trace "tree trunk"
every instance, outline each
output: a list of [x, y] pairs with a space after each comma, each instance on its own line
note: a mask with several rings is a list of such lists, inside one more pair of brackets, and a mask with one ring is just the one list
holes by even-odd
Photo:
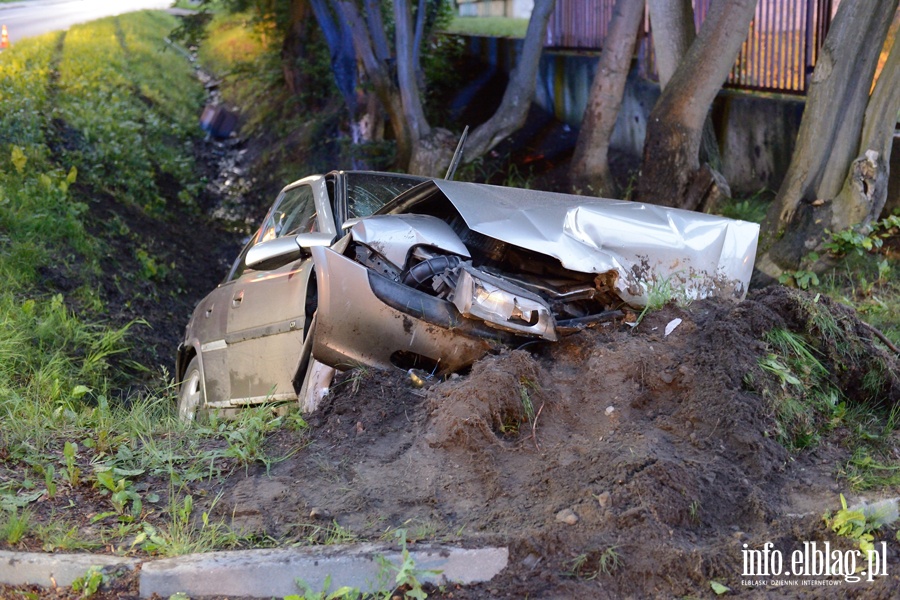
[[408, 123], [414, 146], [417, 141], [430, 135], [431, 129], [425, 117], [421, 94], [416, 74], [415, 56], [416, 52], [412, 44], [416, 38], [409, 0], [394, 0], [395, 37], [397, 77], [399, 91], [405, 117]]
[[871, 2], [863, 0], [844, 0], [839, 8], [811, 79], [807, 102], [792, 161], [778, 195], [770, 208], [763, 226], [762, 253], [757, 261], [757, 269], [767, 277], [776, 278], [786, 271], [827, 268], [827, 261], [820, 260], [825, 229], [837, 231], [856, 225], [865, 229], [878, 214], [885, 201], [888, 164], [895, 120], [900, 103], [897, 47], [893, 48], [871, 98], [872, 81], [889, 26], [898, 6], [898, 0]]
[[538, 67], [543, 48], [545, 32], [555, 0], [535, 0], [522, 51], [519, 61], [511, 76], [500, 105], [492, 117], [487, 121], [473, 130], [468, 138], [464, 152], [464, 162], [470, 162], [487, 152], [523, 125], [535, 92]]
[[[335, 19], [333, 14], [325, 0], [309, 0], [313, 12], [329, 48], [332, 71], [334, 75], [336, 84], [347, 106], [351, 121], [355, 120], [356, 110], [356, 56], [351, 32], [346, 22], [340, 19]], [[303, 19], [308, 20], [309, 14], [304, 14]], [[300, 0], [294, 0], [294, 4], [300, 4]]]
[[[694, 22], [694, 13], [691, 0], [648, 0], [648, 8], [651, 21], [653, 42], [661, 91], [665, 90], [666, 86], [696, 38], [696, 32]], [[708, 112], [703, 127], [699, 156], [700, 163], [708, 163], [714, 171], [722, 171], [721, 158], [715, 133], [711, 118]]]
[[[408, 166], [413, 156], [413, 149], [418, 140], [414, 138], [413, 129], [408, 122], [399, 90], [393, 82], [392, 74], [387, 66], [387, 62], [379, 59], [375, 49], [381, 46], [379, 39], [384, 35], [383, 30], [374, 32], [371, 37], [367, 23], [381, 22], [380, 7], [375, 3], [367, 3], [367, 6], [374, 4], [378, 13], [377, 17], [369, 14], [365, 21], [360, 14], [353, 0], [333, 0], [340, 11], [350, 28], [357, 55], [371, 83], [376, 94], [387, 114], [396, 138], [397, 152], [397, 164]], [[377, 43], [373, 45], [373, 36]]]
[[698, 36], [676, 70], [650, 115], [644, 149], [642, 173], [638, 183], [638, 195], [643, 201], [695, 210], [702, 202], [710, 190], [693, 184], [700, 173], [699, 153], [702, 137], [703, 125], [713, 101], [732, 67], [749, 28], [756, 6], [756, 0], [734, 0], [730, 2], [714, 2]]
[[683, 58], [687, 53], [696, 36], [693, 8], [691, 0], [648, 0], [647, 4], [652, 28], [652, 35], [660, 87], [664, 90]]
[[308, 78], [304, 76], [298, 65], [306, 57], [306, 49], [309, 35], [307, 26], [308, 22], [309, 4], [304, 0], [293, 0], [289, 8], [289, 23], [282, 43], [281, 54], [282, 70], [286, 86], [292, 95], [298, 95], [307, 83]]
[[573, 189], [578, 192], [584, 191], [592, 195], [618, 198], [618, 190], [609, 170], [608, 157], [609, 141], [614, 129], [623, 98], [625, 85], [643, 12], [643, 4], [632, 0], [617, 0], [609, 29], [594, 78], [572, 161], [570, 177]]

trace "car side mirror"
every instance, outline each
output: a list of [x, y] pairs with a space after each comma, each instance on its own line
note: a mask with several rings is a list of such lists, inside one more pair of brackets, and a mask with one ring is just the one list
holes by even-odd
[[305, 249], [316, 246], [329, 246], [332, 242], [335, 235], [325, 232], [308, 232], [274, 239], [257, 244], [248, 251], [245, 261], [247, 267], [257, 270], [270, 270], [278, 268], [302, 257]]

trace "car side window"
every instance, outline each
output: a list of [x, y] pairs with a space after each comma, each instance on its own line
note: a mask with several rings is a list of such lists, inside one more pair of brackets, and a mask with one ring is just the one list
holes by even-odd
[[256, 244], [283, 236], [309, 232], [317, 230], [316, 219], [316, 210], [313, 189], [307, 185], [300, 185], [286, 191], [277, 199], [264, 224], [258, 233], [243, 249], [226, 280], [232, 281], [240, 277], [246, 269], [245, 258], [250, 248]]
[[313, 189], [307, 185], [300, 185], [284, 192], [282, 196], [276, 203], [270, 213], [263, 228], [258, 243], [289, 235], [313, 231], [315, 227], [316, 213]]

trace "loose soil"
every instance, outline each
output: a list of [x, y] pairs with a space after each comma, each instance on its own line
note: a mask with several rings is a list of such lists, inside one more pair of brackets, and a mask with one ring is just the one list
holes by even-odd
[[[554, 344], [533, 344], [483, 358], [469, 372], [417, 388], [403, 371], [358, 370], [340, 375], [303, 434], [282, 430], [269, 437], [265, 448], [275, 465], [228, 469], [220, 480], [191, 486], [197, 514], [207, 509], [239, 531], [277, 544], [386, 539], [402, 527], [411, 544], [437, 541], [468, 546], [498, 545], [510, 548], [510, 566], [488, 584], [429, 590], [434, 598], [583, 598], [712, 597], [712, 580], [748, 597], [847, 597], [890, 598], [900, 596], [900, 548], [892, 538], [888, 543], [888, 576], [869, 582], [833, 586], [741, 585], [744, 547], [757, 549], [770, 542], [787, 557], [807, 541], [825, 542], [847, 551], [855, 546], [826, 530], [821, 514], [839, 508], [839, 494], [858, 500], [838, 471], [849, 458], [844, 429], [838, 427], [807, 450], [790, 452], [776, 441], [776, 425], [767, 391], [778, 384], [758, 366], [769, 351], [763, 337], [775, 327], [814, 336], [818, 355], [851, 406], [865, 401], [862, 382], [875, 364], [883, 364], [880, 400], [886, 408], [900, 397], [897, 357], [889, 355], [849, 309], [803, 292], [774, 287], [752, 292], [744, 302], [699, 301], [685, 307], [672, 305], [646, 315], [638, 325], [616, 322], [569, 336]], [[98, 234], [119, 218], [171, 267], [172, 274], [154, 282], [123, 276], [103, 291], [114, 319], [125, 321], [139, 315], [153, 325], [135, 329], [137, 351], [127, 358], [151, 364], [168, 361], [194, 303], [218, 282], [239, 245], [240, 233], [197, 215], [185, 214], [161, 224], [101, 196], [92, 205]], [[65, 495], [37, 503], [36, 513], [65, 508], [87, 528], [91, 516], [106, 510], [106, 498], [85, 486], [75, 498]], [[232, 175], [242, 147], [236, 142], [201, 147], [212, 181]], [[845, 348], [816, 328], [816, 312], [830, 316], [854, 344]], [[135, 598], [136, 578], [117, 581], [97, 598]], [[124, 238], [109, 264], [138, 267]], [[29, 590], [46, 598], [75, 598], [70, 590]], [[210, 213], [221, 206], [213, 189], [200, 207]], [[0, 588], [0, 597], [17, 597], [24, 589]], [[166, 486], [166, 481], [145, 480], [148, 490]], [[676, 318], [682, 321], [669, 335], [664, 331]]]
[[[774, 440], [774, 423], [767, 402], [745, 385], [748, 375], [763, 378], [757, 362], [767, 352], [761, 336], [774, 327], [805, 331], [807, 294], [778, 287], [756, 292], [738, 306], [707, 300], [650, 314], [634, 329], [623, 323], [571, 336], [556, 344], [510, 351], [481, 360], [469, 374], [417, 390], [404, 372], [358, 371], [339, 379], [323, 406], [310, 419], [310, 435], [290, 459], [234, 482], [225, 494], [222, 514], [234, 514], [234, 525], [278, 537], [309, 532], [310, 513], [323, 514], [357, 537], [372, 539], [403, 526], [411, 539], [440, 540], [467, 545], [502, 545], [511, 548], [511, 565], [497, 580], [471, 589], [440, 593], [436, 597], [565, 598], [710, 596], [713, 579], [751, 596], [787, 595], [892, 597], [900, 593], [900, 579], [893, 575], [870, 582], [831, 588], [741, 587], [742, 549], [771, 542], [787, 556], [804, 542], [831, 540], [833, 547], [853, 548], [829, 533], [821, 521], [824, 511], [839, 508], [839, 492], [847, 493], [847, 482], [835, 478], [835, 468], [848, 458], [838, 434], [806, 452], [791, 453]], [[848, 310], [828, 304], [828, 309], [850, 330], [861, 327]], [[882, 350], [869, 343], [864, 352], [892, 361]], [[900, 562], [896, 544], [890, 542], [888, 564]], [[894, 402], [900, 391], [895, 380], [884, 401]], [[666, 325], [678, 317], [683, 323], [665, 337]], [[619, 558], [603, 572], [602, 556]], [[531, 419], [522, 400], [526, 396], [534, 410]]]

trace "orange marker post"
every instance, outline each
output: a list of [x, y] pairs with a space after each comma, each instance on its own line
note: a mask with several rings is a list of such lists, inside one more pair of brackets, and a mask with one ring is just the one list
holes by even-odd
[[6, 25], [2, 25], [2, 28], [0, 28], [0, 50], [5, 49], [9, 47], [9, 40], [8, 33]]

